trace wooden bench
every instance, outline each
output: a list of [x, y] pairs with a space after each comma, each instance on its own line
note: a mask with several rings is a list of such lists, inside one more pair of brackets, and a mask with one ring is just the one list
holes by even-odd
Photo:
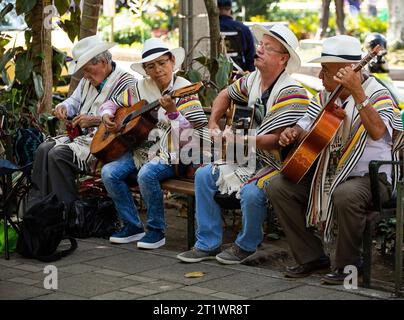
[[187, 196], [187, 237], [188, 249], [191, 249], [195, 242], [195, 196], [194, 181], [190, 179], [168, 179], [161, 182], [161, 188], [170, 192], [183, 194]]

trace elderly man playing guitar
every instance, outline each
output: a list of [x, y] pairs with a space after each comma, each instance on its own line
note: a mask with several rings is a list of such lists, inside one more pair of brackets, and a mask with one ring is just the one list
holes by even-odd
[[[238, 162], [231, 164], [227, 161], [221, 165], [208, 165], [197, 170], [195, 180], [197, 230], [196, 234], [197, 240], [193, 249], [180, 254], [176, 257], [184, 262], [192, 263], [215, 258], [222, 264], [238, 264], [255, 252], [263, 237], [262, 225], [267, 214], [267, 202], [265, 194], [262, 188], [265, 182], [279, 164], [269, 151], [279, 149], [278, 141], [280, 132], [285, 126], [292, 125], [305, 113], [309, 100], [305, 91], [289, 74], [297, 70], [300, 65], [300, 60], [295, 50], [298, 46], [298, 41], [293, 32], [281, 24], [276, 24], [270, 29], [254, 25], [252, 31], [259, 42], [256, 53], [255, 64], [257, 70], [239, 79], [228, 88], [221, 91], [213, 103], [209, 127], [213, 131], [219, 131], [219, 121], [230, 105], [231, 99], [248, 104], [255, 112], [252, 128], [257, 130], [253, 133], [236, 138], [236, 143], [249, 141], [256, 145], [258, 154], [256, 166], [245, 166]], [[241, 198], [242, 220], [242, 229], [233, 245], [228, 249], [221, 252], [222, 236], [222, 225], [221, 208], [214, 198], [218, 191], [224, 194], [236, 193]], [[228, 128], [223, 132], [227, 140], [232, 141], [233, 137]]]
[[[311, 61], [321, 63], [321, 70], [319, 76], [323, 83], [324, 89], [311, 100], [307, 113], [295, 126], [284, 130], [280, 135], [279, 144], [284, 147], [304, 138], [302, 146], [315, 129], [327, 133], [333, 125], [322, 121], [326, 112], [336, 115], [337, 123], [335, 133], [314, 158], [318, 158], [300, 181], [294, 176], [300, 172], [291, 173], [286, 168], [289, 160], [286, 160], [280, 174], [272, 178], [266, 188], [267, 194], [278, 216], [297, 264], [286, 269], [286, 276], [294, 278], [307, 276], [316, 271], [330, 268], [330, 258], [324, 251], [322, 241], [313, 231], [311, 227], [319, 225], [324, 228], [325, 240], [329, 240], [332, 230], [333, 214], [336, 214], [338, 227], [334, 271], [325, 275], [322, 279], [323, 284], [342, 284], [348, 274], [343, 271], [346, 265], [356, 266], [360, 275], [361, 269], [361, 257], [360, 250], [366, 221], [365, 212], [371, 201], [370, 179], [368, 173], [368, 165], [371, 160], [390, 160], [398, 156], [397, 151], [402, 144], [402, 134], [393, 135], [394, 130], [402, 131], [400, 115], [389, 92], [373, 78], [360, 71], [361, 67], [371, 58], [372, 53], [362, 60], [361, 44], [357, 39], [343, 34], [323, 40], [322, 56]], [[393, 179], [391, 166], [382, 166], [379, 176], [381, 201], [389, 200]], [[320, 139], [312, 139], [316, 144]], [[323, 130], [317, 126], [324, 126]], [[310, 129], [309, 134], [304, 133]]]
[[[185, 52], [183, 48], [168, 49], [164, 43], [158, 38], [152, 38], [145, 41], [142, 53], [142, 60], [131, 65], [132, 69], [146, 77], [140, 80], [117, 100], [108, 101], [99, 109], [103, 122], [108, 129], [112, 130], [116, 129], [117, 123], [113, 121], [117, 106], [123, 105], [129, 107], [142, 100], [146, 100], [157, 107], [155, 118], [155, 127], [159, 129], [162, 134], [158, 143], [148, 140], [135, 147], [133, 151], [129, 150], [118, 159], [104, 165], [101, 172], [103, 182], [110, 196], [114, 202], [119, 215], [124, 224], [123, 228], [109, 238], [112, 243], [126, 243], [137, 241], [137, 247], [144, 249], [157, 249], [165, 244], [165, 227], [163, 196], [163, 192], [160, 186], [160, 181], [184, 173], [185, 167], [180, 161], [179, 167], [173, 165], [178, 150], [173, 147], [171, 142], [174, 135], [178, 137], [183, 129], [195, 129], [196, 136], [200, 130], [207, 125], [207, 120], [197, 95], [173, 99], [169, 94], [190, 85], [189, 81], [175, 74], [184, 60]], [[145, 231], [126, 179], [130, 174], [137, 174], [137, 179], [142, 197], [147, 207], [147, 231]], [[154, 158], [151, 147], [158, 145], [158, 154]], [[173, 129], [175, 124], [179, 131]], [[178, 147], [182, 145], [180, 140]]]
[[69, 206], [77, 199], [76, 173], [90, 171], [95, 159], [90, 153], [90, 146], [94, 131], [101, 122], [101, 118], [98, 114], [98, 109], [102, 103], [120, 93], [134, 83], [134, 77], [116, 66], [108, 49], [115, 44], [103, 42], [98, 36], [90, 36], [79, 41], [72, 49], [73, 60], [70, 64], [68, 72], [72, 74], [79, 70], [83, 70], [83, 78], [71, 96], [55, 107], [55, 115], [59, 120], [68, 122], [74, 129], [82, 128], [82, 135], [76, 137], [64, 135], [48, 139], [39, 146], [35, 154], [32, 177], [33, 187], [33, 198], [42, 198], [53, 191], [59, 200]]

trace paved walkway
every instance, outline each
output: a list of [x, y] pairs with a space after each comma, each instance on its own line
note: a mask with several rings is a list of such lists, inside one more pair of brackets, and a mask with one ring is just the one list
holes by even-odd
[[[150, 251], [139, 250], [132, 244], [118, 246], [109, 244], [108, 240], [98, 239], [79, 240], [79, 247], [72, 255], [53, 263], [57, 268], [57, 289], [44, 289], [44, 283], [51, 283], [44, 272], [47, 263], [26, 259], [14, 253], [8, 261], [0, 256], [0, 299], [69, 300], [94, 299], [130, 300], [134, 299], [149, 300], [239, 300], [256, 299], [260, 300], [299, 299], [350, 300], [393, 299], [390, 293], [360, 288], [347, 290], [340, 286], [320, 286], [318, 275], [298, 280], [286, 280], [280, 272], [246, 265], [225, 266], [213, 261], [196, 264], [187, 264], [179, 262], [175, 257], [178, 252], [161, 249]], [[191, 272], [203, 272], [204, 276], [197, 278], [188, 278], [184, 276]]]

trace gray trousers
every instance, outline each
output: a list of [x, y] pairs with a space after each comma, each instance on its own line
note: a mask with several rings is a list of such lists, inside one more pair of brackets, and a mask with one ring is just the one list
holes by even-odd
[[55, 142], [53, 141], [45, 141], [40, 145], [36, 151], [33, 166], [32, 180], [33, 186], [33, 197], [44, 197], [52, 192], [55, 193], [60, 202], [65, 202], [65, 204], [70, 204], [77, 199], [78, 195], [76, 180], [76, 174], [80, 171], [77, 165], [73, 163], [73, 152], [67, 145], [60, 145], [54, 148]]
[[[330, 8], [329, 8], [331, 0], [323, 0], [322, 2], [322, 6], [320, 14], [319, 23], [319, 30], [316, 32], [321, 36], [319, 37], [324, 37], [326, 33], [328, 26], [329, 22], [329, 18]], [[336, 19], [337, 29], [337, 34], [345, 34], [344, 19], [345, 21], [344, 4], [344, 0], [334, 0], [335, 1]]]
[[[321, 239], [306, 227], [305, 215], [309, 196], [311, 176], [306, 176], [299, 184], [295, 184], [286, 179], [282, 174], [273, 177], [266, 186], [266, 192], [284, 231], [290, 248], [297, 263], [302, 264], [313, 261], [324, 255], [324, 251]], [[370, 207], [371, 201], [370, 181], [369, 176], [352, 178], [340, 184], [335, 190], [332, 197], [338, 228], [334, 266], [336, 268], [343, 268], [347, 265], [358, 265], [361, 260], [361, 251], [363, 234], [366, 222], [366, 209]], [[391, 186], [387, 181], [385, 174], [379, 174], [381, 201], [387, 201], [391, 194]]]

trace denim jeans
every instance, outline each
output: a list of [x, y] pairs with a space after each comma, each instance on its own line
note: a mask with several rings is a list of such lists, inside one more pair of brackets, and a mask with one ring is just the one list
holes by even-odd
[[[163, 193], [160, 185], [160, 181], [176, 176], [174, 166], [155, 161], [149, 162], [142, 166], [138, 173], [132, 157], [132, 153], [127, 153], [119, 159], [113, 162], [104, 165], [101, 172], [102, 179], [109, 195], [113, 200], [119, 215], [124, 222], [135, 225], [138, 227], [143, 227], [129, 187], [125, 181], [129, 174], [133, 173], [137, 173], [137, 178], [141, 194], [147, 208], [147, 225], [148, 229], [155, 229], [164, 232], [165, 228]], [[180, 166], [180, 173], [184, 171], [184, 167]]]
[[[212, 175], [212, 164], [198, 169], [195, 178], [196, 214], [197, 227], [195, 248], [206, 251], [216, 250], [222, 244], [223, 226], [222, 227], [221, 209], [214, 199], [214, 195], [218, 192], [218, 187], [215, 185], [219, 175], [218, 169]], [[242, 229], [239, 233], [235, 242], [237, 246], [246, 251], [255, 251], [263, 239], [263, 231], [262, 226], [267, 214], [267, 198], [263, 190], [256, 186], [255, 181], [242, 187], [241, 191]]]
[[147, 209], [147, 225], [148, 229], [155, 229], [164, 232], [165, 228], [164, 207], [163, 192], [160, 185], [160, 181], [170, 178], [175, 177], [175, 170], [174, 166], [153, 160], [143, 165], [138, 174], [138, 181], [141, 194], [145, 202]]
[[114, 202], [117, 211], [120, 217], [125, 224], [131, 224], [141, 228], [143, 227], [142, 223], [139, 217], [138, 211], [135, 205], [132, 194], [128, 185], [124, 180], [132, 173], [137, 173], [137, 169], [133, 160], [132, 153], [128, 152], [117, 160], [106, 164], [102, 167], [101, 174], [102, 179], [109, 196]]

